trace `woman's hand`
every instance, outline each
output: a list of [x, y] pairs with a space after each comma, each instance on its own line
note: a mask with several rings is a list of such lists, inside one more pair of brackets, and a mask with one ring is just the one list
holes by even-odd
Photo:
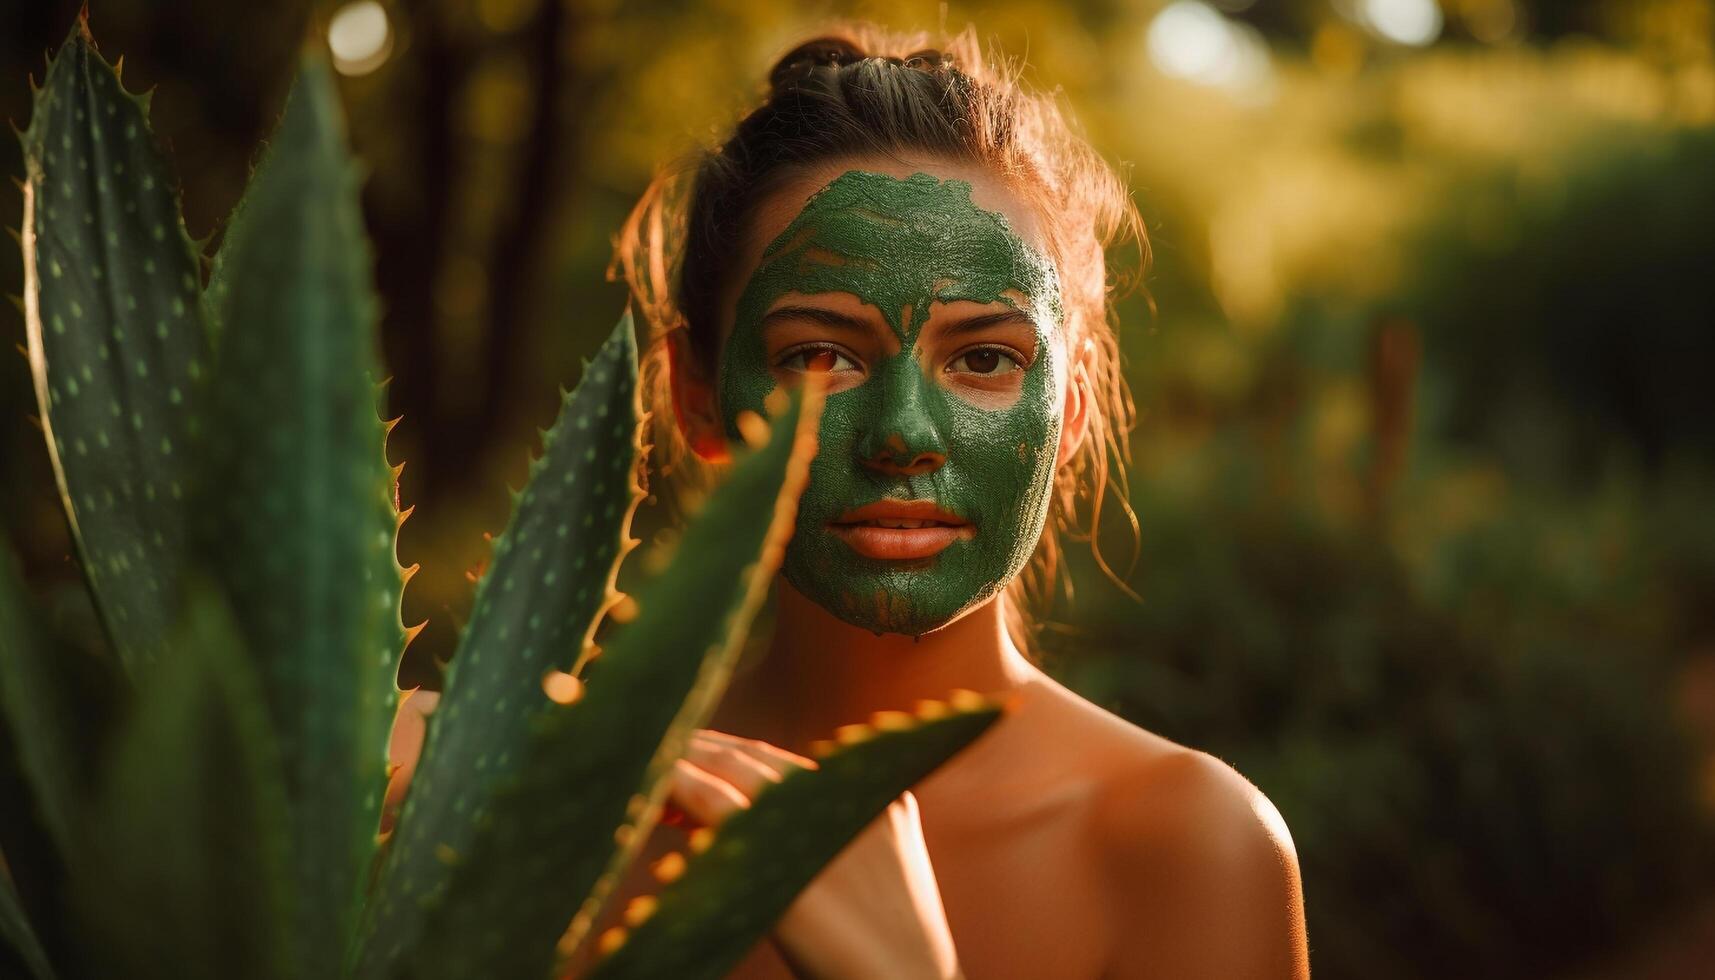
[[[777, 925], [772, 938], [797, 976], [814, 980], [944, 980], [962, 977], [929, 857], [914, 796], [908, 791], [865, 829], [801, 892]], [[770, 782], [779, 782], [793, 767], [818, 768], [814, 761], [769, 744], [709, 730], [698, 730], [673, 774], [670, 801], [698, 821], [713, 828], [736, 810], [747, 806]]]

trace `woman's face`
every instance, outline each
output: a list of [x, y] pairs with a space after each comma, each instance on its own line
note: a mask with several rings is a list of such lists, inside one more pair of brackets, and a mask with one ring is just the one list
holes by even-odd
[[980, 171], [947, 163], [911, 164], [868, 158], [811, 175], [774, 193], [757, 212], [750, 255], [743, 264], [713, 392], [729, 440], [737, 440], [740, 412], [762, 412], [765, 396], [809, 371], [823, 372], [829, 394], [820, 424], [818, 449], [782, 570], [794, 587], [843, 620], [874, 631], [919, 635], [945, 625], [1001, 590], [1025, 566], [1043, 530], [1059, 451], [1067, 371], [1059, 279], [1027, 208], [1001, 184]]

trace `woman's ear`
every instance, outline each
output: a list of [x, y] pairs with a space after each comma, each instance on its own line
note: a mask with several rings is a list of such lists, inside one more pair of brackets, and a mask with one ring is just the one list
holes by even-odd
[[1088, 432], [1090, 421], [1090, 411], [1093, 394], [1091, 390], [1088, 373], [1090, 345], [1086, 339], [1079, 346], [1079, 354], [1073, 359], [1068, 374], [1068, 384], [1065, 397], [1063, 418], [1055, 465], [1056, 470], [1075, 456]]
[[681, 326], [666, 334], [669, 358], [669, 381], [675, 418], [688, 445], [699, 458], [712, 463], [723, 463], [731, 460], [719, 414], [714, 384], [704, 373], [691, 347], [687, 330]]

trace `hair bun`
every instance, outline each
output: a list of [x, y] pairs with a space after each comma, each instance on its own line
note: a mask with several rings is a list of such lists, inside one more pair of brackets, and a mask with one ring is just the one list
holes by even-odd
[[824, 36], [800, 44], [780, 59], [772, 69], [769, 76], [771, 89], [777, 90], [807, 77], [811, 70], [820, 67], [834, 67], [863, 60], [868, 56], [849, 39], [836, 36]]

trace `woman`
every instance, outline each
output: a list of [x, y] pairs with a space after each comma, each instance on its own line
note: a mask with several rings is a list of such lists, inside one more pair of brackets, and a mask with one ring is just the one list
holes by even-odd
[[[795, 766], [813, 766], [811, 744], [845, 725], [963, 688], [1010, 699], [1014, 708], [989, 732], [894, 804], [814, 881], [732, 976], [847, 978], [1289, 978], [1309, 975], [1296, 856], [1282, 819], [1262, 794], [1224, 763], [1130, 725], [1058, 685], [1027, 658], [1026, 594], [1052, 585], [1055, 531], [1085, 494], [1100, 504], [1110, 449], [1121, 450], [1129, 411], [1109, 317], [1103, 242], [1138, 221], [1122, 184], [1065, 125], [1053, 104], [985, 64], [969, 29], [938, 51], [860, 27], [798, 46], [771, 71], [771, 93], [721, 148], [654, 182], [620, 237], [617, 261], [655, 332], [647, 369], [660, 449], [688, 449], [662, 468], [683, 481], [724, 460], [743, 414], [806, 372], [823, 372], [828, 392], [817, 455], [775, 591], [775, 628], [765, 660], [735, 678], [713, 721], [677, 767], [670, 801], [694, 824], [715, 825]], [[657, 891], [689, 827], [663, 823], [596, 927], [606, 944], [623, 941], [623, 910], [631, 897]]]

